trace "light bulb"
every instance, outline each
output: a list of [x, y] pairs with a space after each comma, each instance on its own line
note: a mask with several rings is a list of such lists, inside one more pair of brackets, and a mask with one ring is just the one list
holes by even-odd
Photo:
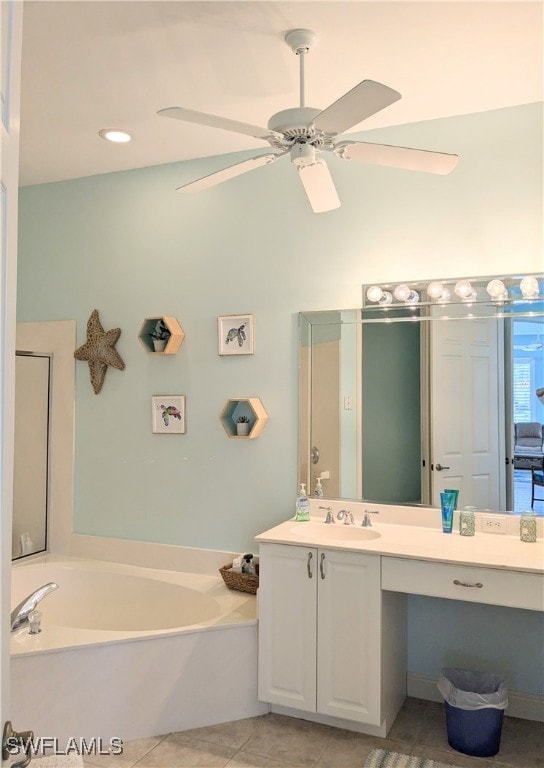
[[461, 280], [456, 283], [454, 290], [455, 293], [459, 298], [464, 299], [468, 297], [473, 293], [473, 289], [470, 281], [466, 280]]
[[446, 303], [450, 302], [451, 298], [451, 294], [448, 288], [444, 287], [444, 289], [441, 296], [438, 300], [439, 303]]
[[411, 290], [409, 286], [405, 284], [400, 284], [394, 288], [394, 297], [399, 301], [406, 302], [411, 293]]
[[383, 306], [384, 305], [388, 305], [392, 304], [393, 298], [391, 292], [387, 291], [382, 291], [382, 295], [379, 300], [378, 303]]
[[520, 283], [520, 287], [523, 298], [530, 299], [536, 298], [539, 294], [539, 285], [536, 277], [529, 276], [522, 279]]
[[434, 300], [439, 300], [442, 296], [445, 289], [443, 283], [440, 281], [432, 281], [427, 288], [427, 293], [428, 297]]
[[117, 128], [106, 128], [100, 130], [99, 133], [100, 137], [108, 141], [116, 143], [125, 143], [131, 141], [131, 135], [127, 132], [121, 129]]
[[506, 293], [506, 288], [502, 280], [497, 279], [493, 279], [488, 283], [486, 288], [487, 292], [491, 297], [496, 298], [504, 298]]
[[417, 291], [413, 290], [411, 290], [409, 295], [406, 300], [406, 303], [411, 305], [419, 303], [420, 297]]
[[379, 302], [383, 295], [383, 290], [378, 286], [370, 286], [367, 291], [366, 294], [367, 299], [371, 302]]

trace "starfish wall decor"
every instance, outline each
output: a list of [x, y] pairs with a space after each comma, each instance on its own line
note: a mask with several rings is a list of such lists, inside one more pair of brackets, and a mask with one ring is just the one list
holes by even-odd
[[114, 347], [121, 334], [121, 328], [116, 328], [105, 332], [100, 322], [98, 312], [95, 308], [91, 314], [87, 324], [87, 341], [74, 352], [74, 357], [78, 360], [88, 361], [91, 381], [95, 395], [101, 391], [108, 365], [123, 371], [125, 367], [125, 363]]

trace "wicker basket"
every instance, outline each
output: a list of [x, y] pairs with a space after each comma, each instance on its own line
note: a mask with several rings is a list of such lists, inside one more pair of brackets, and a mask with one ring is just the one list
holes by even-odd
[[259, 585], [258, 564], [256, 567], [257, 571], [256, 575], [237, 572], [231, 570], [233, 564], [231, 563], [219, 569], [219, 571], [226, 586], [230, 589], [252, 594], [256, 594]]

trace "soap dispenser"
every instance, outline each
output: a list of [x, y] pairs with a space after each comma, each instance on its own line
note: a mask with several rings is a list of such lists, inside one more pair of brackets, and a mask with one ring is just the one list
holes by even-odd
[[321, 482], [321, 476], [318, 476], [316, 480], [316, 485], [314, 491], [314, 496], [319, 498], [323, 498], [324, 494], [324, 491]]
[[300, 488], [297, 494], [296, 501], [296, 505], [295, 522], [310, 521], [309, 509], [310, 503], [306, 492], [305, 483], [300, 483]]

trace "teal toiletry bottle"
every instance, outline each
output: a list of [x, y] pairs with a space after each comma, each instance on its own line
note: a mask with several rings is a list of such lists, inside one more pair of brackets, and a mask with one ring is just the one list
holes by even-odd
[[310, 504], [305, 487], [305, 483], [300, 483], [300, 487], [296, 499], [296, 507], [295, 520], [299, 522], [310, 520], [309, 508]]
[[314, 496], [320, 498], [324, 497], [324, 491], [321, 482], [321, 477], [318, 477], [316, 481], [316, 485], [314, 491]]

